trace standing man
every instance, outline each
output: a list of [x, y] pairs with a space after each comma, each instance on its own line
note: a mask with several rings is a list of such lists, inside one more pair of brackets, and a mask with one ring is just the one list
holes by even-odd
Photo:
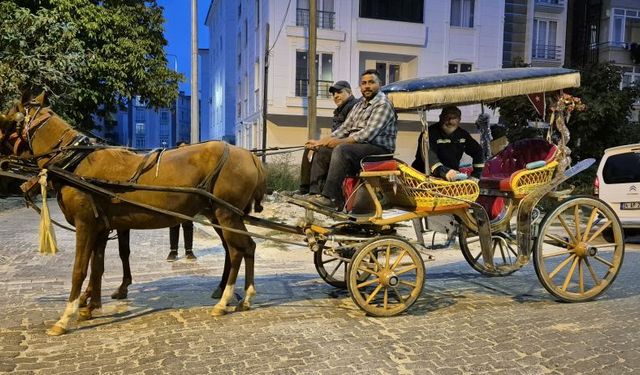
[[[346, 81], [337, 81], [328, 89], [331, 94], [336, 107], [333, 113], [332, 125], [331, 130], [332, 132], [341, 126], [347, 117], [348, 114], [357, 102], [358, 100], [353, 96], [350, 84]], [[313, 153], [311, 148], [306, 148], [303, 154], [301, 169], [301, 181], [299, 190], [300, 194], [305, 194], [309, 193], [310, 185], [310, 179], [311, 161]]]
[[[379, 74], [376, 70], [370, 69], [362, 73], [360, 79], [360, 89], [363, 96], [363, 100], [358, 101], [342, 125], [329, 136], [318, 140], [310, 140], [304, 145], [310, 149], [316, 150], [311, 169], [311, 176], [310, 193], [314, 195], [307, 200], [316, 205], [328, 207], [334, 209], [343, 207], [341, 188], [344, 178], [349, 175], [354, 175], [359, 172], [361, 159], [366, 156], [378, 154], [392, 154], [395, 150], [395, 144], [397, 132], [396, 115], [392, 105], [385, 95], [380, 91], [381, 81]], [[320, 184], [324, 178], [324, 187]]]
[[[192, 221], [185, 221], [175, 226], [170, 227], [170, 251], [167, 257], [167, 262], [173, 262], [177, 260], [178, 252], [178, 245], [180, 233], [180, 226], [182, 225], [184, 237], [185, 258], [190, 261], [194, 261], [198, 258], [193, 254], [193, 230], [194, 226]], [[177, 141], [177, 147], [182, 147], [189, 144], [185, 141]]]
[[[479, 178], [481, 174], [484, 164], [482, 147], [471, 136], [467, 131], [459, 127], [461, 119], [461, 113], [460, 109], [454, 106], [448, 106], [443, 108], [440, 116], [440, 121], [428, 127], [429, 141], [429, 150], [428, 155], [429, 169], [434, 176], [445, 179], [449, 181], [453, 181], [458, 173], [459, 166], [461, 158], [464, 152], [473, 158], [473, 170], [472, 177]], [[421, 133], [419, 138], [415, 159], [411, 166], [415, 169], [421, 172], [425, 173], [425, 164], [422, 152], [422, 144], [423, 134]]]

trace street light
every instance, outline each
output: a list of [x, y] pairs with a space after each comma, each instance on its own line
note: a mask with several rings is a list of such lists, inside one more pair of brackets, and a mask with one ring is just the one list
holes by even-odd
[[[173, 144], [176, 145], [174, 144], [178, 141], [179, 129], [178, 113], [179, 98], [180, 100], [179, 92], [180, 92], [178, 87], [178, 94], [176, 98], [175, 109], [175, 123], [174, 140]], [[178, 72], [178, 59], [177, 55], [173, 54], [168, 54], [167, 52], [166, 56], [175, 58], [174, 59], [174, 69], [177, 74]]]

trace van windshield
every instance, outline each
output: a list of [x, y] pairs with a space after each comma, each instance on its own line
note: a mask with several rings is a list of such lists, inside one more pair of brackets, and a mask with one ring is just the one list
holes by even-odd
[[608, 184], [629, 183], [635, 183], [640, 182], [640, 154], [631, 152], [629, 152], [610, 156], [606, 161], [602, 172], [604, 183]]

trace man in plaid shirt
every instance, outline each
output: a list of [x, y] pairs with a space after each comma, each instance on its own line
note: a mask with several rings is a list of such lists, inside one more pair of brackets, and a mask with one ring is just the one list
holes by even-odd
[[342, 208], [343, 200], [341, 192], [342, 182], [346, 176], [358, 174], [360, 167], [360, 160], [366, 156], [380, 154], [393, 154], [397, 135], [396, 114], [391, 103], [384, 94], [380, 92], [381, 82], [379, 74], [376, 70], [371, 69], [362, 73], [360, 81], [360, 89], [363, 96], [350, 112], [343, 124], [328, 136], [319, 140], [309, 140], [305, 146], [316, 151], [311, 168], [311, 180], [310, 191], [311, 197], [307, 199], [311, 203], [322, 206], [334, 208]]

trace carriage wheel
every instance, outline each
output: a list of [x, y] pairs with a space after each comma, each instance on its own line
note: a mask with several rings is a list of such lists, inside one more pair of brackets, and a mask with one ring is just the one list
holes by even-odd
[[394, 316], [407, 310], [420, 296], [423, 287], [425, 271], [423, 260], [415, 248], [407, 242], [397, 237], [380, 237], [371, 241], [356, 252], [352, 260], [348, 273], [348, 287], [353, 301], [368, 314], [374, 316]]
[[314, 265], [319, 275], [325, 282], [334, 287], [341, 289], [347, 289], [346, 279], [348, 267], [348, 262], [344, 260], [325, 254], [324, 250], [321, 250], [314, 252]]
[[[559, 299], [569, 302], [579, 302], [594, 299], [606, 290], [616, 278], [623, 260], [624, 252], [623, 232], [619, 220], [611, 208], [601, 200], [590, 197], [574, 197], [563, 202], [544, 218], [542, 223], [534, 254], [534, 264], [538, 278], [547, 291]], [[603, 235], [604, 230], [611, 230], [613, 239]]]
[[478, 235], [463, 224], [460, 224], [459, 231], [459, 242], [462, 253], [465, 259], [473, 269], [486, 276], [505, 276], [511, 274], [519, 269], [516, 265], [518, 253], [517, 244], [514, 238], [505, 232], [497, 232], [492, 235], [492, 246], [493, 260], [495, 268], [490, 270], [485, 267]]

